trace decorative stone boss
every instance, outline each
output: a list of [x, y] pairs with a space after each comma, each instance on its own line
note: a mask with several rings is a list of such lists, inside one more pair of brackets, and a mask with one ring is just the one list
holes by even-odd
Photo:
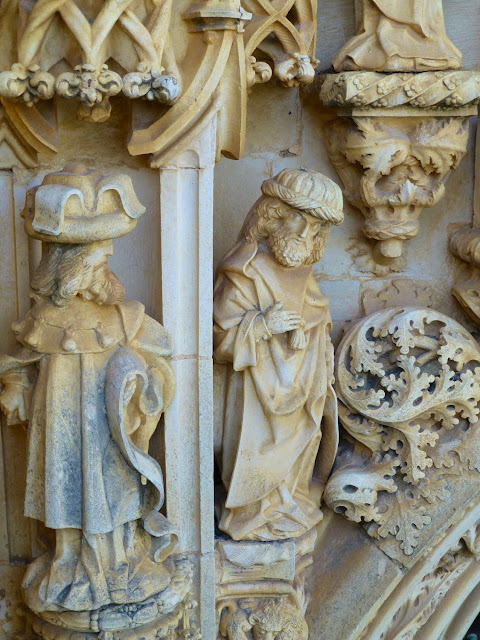
[[[28, 567], [23, 582], [24, 599], [34, 613], [34, 627], [48, 637], [64, 637], [51, 630], [59, 626], [85, 632], [132, 628], [170, 611], [182, 600], [182, 577], [177, 575], [176, 593], [171, 599], [158, 595], [171, 584], [171, 573], [162, 561], [171, 553], [176, 536], [169, 522], [158, 512], [164, 498], [162, 472], [156, 461], [148, 455], [148, 445], [162, 412], [171, 401], [174, 391], [174, 376], [168, 360], [172, 350], [171, 340], [162, 326], [145, 314], [142, 303], [124, 301], [124, 286], [105, 263], [112, 252], [112, 239], [130, 232], [145, 209], [136, 198], [129, 176], [106, 177], [77, 165], [69, 165], [61, 172], [47, 175], [41, 186], [28, 191], [24, 213], [26, 233], [44, 243], [43, 257], [31, 282], [32, 307], [22, 319], [12, 325], [20, 347], [14, 356], [0, 355], [0, 372], [3, 385], [0, 405], [10, 425], [29, 421], [28, 459], [25, 515], [40, 521], [56, 533], [56, 544]], [[146, 602], [144, 615], [137, 615]]]
[[[217, 274], [214, 305], [215, 359], [217, 363], [228, 363], [232, 369], [226, 392], [222, 447], [219, 458], [223, 482], [228, 493], [219, 527], [236, 540], [277, 540], [302, 537], [323, 517], [319, 509], [323, 488], [334, 462], [338, 440], [335, 394], [333, 390], [333, 349], [329, 335], [331, 323], [327, 299], [320, 291], [312, 273], [312, 265], [321, 258], [330, 229], [343, 221], [341, 190], [333, 181], [314, 171], [287, 169], [262, 184], [263, 195], [254, 205], [245, 223], [238, 242], [222, 261]], [[318, 452], [318, 484], [311, 483]]]

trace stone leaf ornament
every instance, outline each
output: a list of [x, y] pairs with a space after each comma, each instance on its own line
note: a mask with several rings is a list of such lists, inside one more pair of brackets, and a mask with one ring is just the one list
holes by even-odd
[[480, 349], [474, 338], [457, 322], [434, 310], [411, 307], [383, 310], [363, 319], [350, 330], [341, 343], [336, 356], [336, 388], [339, 400], [339, 417], [349, 443], [337, 460], [336, 468], [328, 483], [325, 498], [330, 507], [353, 521], [369, 523], [366, 531], [375, 538], [395, 537], [406, 556], [413, 553], [421, 530], [431, 522], [431, 513], [437, 503], [447, 497], [447, 482], [450, 475], [478, 473], [480, 469], [480, 435], [478, 423], [480, 395]]
[[383, 259], [393, 259], [402, 256], [404, 242], [418, 235], [420, 215], [425, 208], [431, 208], [440, 202], [445, 193], [444, 183], [450, 171], [456, 169], [466, 153], [469, 128], [467, 118], [409, 118], [381, 119], [366, 117], [356, 117], [352, 119], [339, 118], [326, 130], [327, 144], [330, 157], [345, 186], [345, 194], [351, 203], [361, 211], [365, 218], [363, 234], [377, 241], [379, 251]]
[[279, 598], [251, 599], [242, 599], [237, 603], [232, 602], [224, 611], [220, 623], [220, 638], [228, 638], [228, 640], [272, 639], [281, 640], [308, 640], [308, 628], [304, 618], [304, 613], [297, 606], [291, 602], [289, 596]]

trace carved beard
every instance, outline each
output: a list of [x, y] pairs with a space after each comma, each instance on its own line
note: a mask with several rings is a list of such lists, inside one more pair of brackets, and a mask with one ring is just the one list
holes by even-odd
[[278, 262], [284, 266], [291, 267], [295, 267], [300, 266], [306, 263], [310, 257], [314, 247], [313, 239], [302, 239], [291, 234], [291, 232], [283, 230], [280, 228], [271, 233], [268, 240], [269, 247], [275, 258]]
[[115, 274], [110, 269], [105, 263], [93, 269], [86, 287], [83, 282], [78, 289], [76, 294], [87, 300], [91, 300], [99, 304], [115, 304], [123, 300], [125, 293], [124, 286]]
[[92, 264], [87, 259], [91, 252], [91, 246], [68, 246], [56, 245], [50, 247], [44, 256], [31, 283], [32, 290], [39, 295], [49, 298], [58, 306], [64, 306], [77, 295], [85, 299], [94, 301], [98, 304], [116, 304], [124, 299], [125, 291], [123, 285], [116, 275], [111, 271], [105, 262]]

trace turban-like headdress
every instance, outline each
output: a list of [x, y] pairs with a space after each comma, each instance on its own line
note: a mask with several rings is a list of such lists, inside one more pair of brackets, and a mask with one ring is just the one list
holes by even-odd
[[262, 191], [265, 196], [279, 199], [292, 207], [305, 212], [319, 219], [334, 225], [340, 224], [344, 220], [343, 207], [343, 197], [341, 189], [335, 182], [318, 172], [309, 170], [284, 169], [275, 177], [265, 181], [262, 185]]

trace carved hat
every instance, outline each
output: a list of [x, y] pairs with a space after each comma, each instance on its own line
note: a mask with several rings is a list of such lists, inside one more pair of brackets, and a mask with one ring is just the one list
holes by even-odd
[[264, 181], [262, 185], [262, 191], [265, 196], [276, 198], [281, 200], [293, 208], [301, 210], [323, 221], [336, 225], [340, 224], [344, 220], [343, 207], [343, 197], [341, 189], [336, 183], [319, 172], [308, 170], [284, 169], [274, 178]]
[[109, 175], [105, 176], [96, 170], [89, 169], [78, 163], [69, 163], [62, 171], [48, 174], [40, 186], [28, 190], [22, 216], [25, 220], [25, 231], [32, 237], [47, 242], [83, 244], [120, 237], [133, 230], [139, 217], [145, 212], [145, 208], [136, 197], [130, 177], [125, 174]]

